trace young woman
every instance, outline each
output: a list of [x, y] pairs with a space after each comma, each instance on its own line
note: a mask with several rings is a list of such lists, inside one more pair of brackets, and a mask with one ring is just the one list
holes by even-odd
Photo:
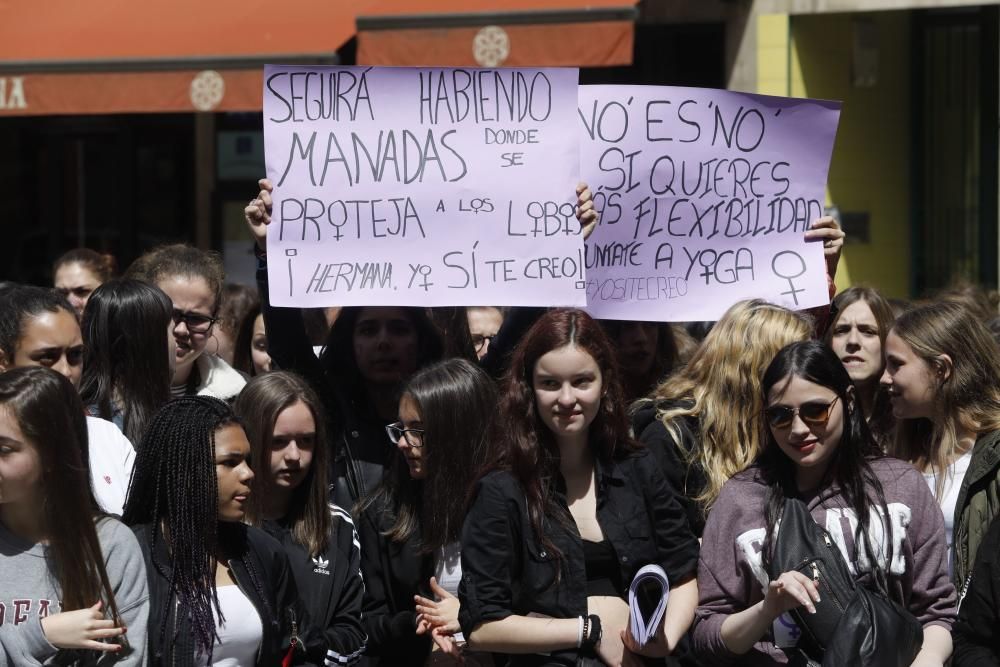
[[908, 464], [884, 457], [868, 431], [853, 384], [838, 356], [819, 341], [796, 342], [781, 350], [765, 371], [761, 387], [766, 425], [766, 444], [754, 465], [725, 483], [704, 530], [698, 576], [700, 600], [692, 638], [700, 658], [708, 664], [733, 662], [750, 665], [778, 665], [798, 656], [795, 647], [800, 632], [785, 611], [802, 606], [812, 613], [819, 594], [813, 580], [795, 571], [783, 573], [771, 582], [767, 575], [776, 534], [775, 529], [785, 497], [806, 501], [814, 519], [829, 532], [858, 580], [881, 589], [913, 614], [924, 628], [923, 648], [912, 665], [941, 667], [951, 654], [950, 628], [955, 614], [955, 592], [945, 570], [943, 518], [933, 498], [917, 472]]
[[301, 378], [289, 372], [277, 371], [252, 378], [236, 402], [233, 409], [244, 423], [250, 446], [250, 459], [257, 462], [246, 512], [246, 522], [262, 528], [281, 543], [289, 559], [292, 573], [303, 602], [315, 624], [324, 630], [327, 646], [327, 664], [350, 665], [358, 661], [365, 649], [365, 634], [361, 622], [363, 585], [360, 569], [359, 543], [350, 515], [344, 510], [328, 503], [327, 465], [328, 451], [321, 406], [315, 394]]
[[241, 325], [251, 311], [259, 310], [259, 298], [255, 287], [248, 287], [242, 284], [226, 283], [222, 288], [218, 312], [218, 318], [206, 348], [208, 352], [222, 359], [231, 366], [235, 367], [236, 345]]
[[102, 254], [86, 248], [76, 248], [65, 253], [57, 259], [53, 266], [53, 286], [65, 296], [80, 318], [90, 296], [96, 288], [114, 277], [116, 262], [111, 254]]
[[709, 333], [686, 366], [660, 384], [650, 400], [641, 403], [633, 418], [633, 428], [639, 439], [660, 459], [668, 481], [681, 498], [693, 531], [700, 537], [708, 509], [713, 505], [724, 483], [753, 462], [761, 448], [760, 414], [762, 409], [760, 383], [763, 370], [781, 348], [792, 342], [808, 339], [811, 332], [810, 323], [802, 315], [760, 300], [741, 301], [730, 308]]
[[173, 333], [176, 343], [175, 365], [171, 386], [171, 396], [204, 395], [232, 401], [245, 386], [245, 379], [223, 360], [213, 354], [205, 354], [206, 346], [218, 317], [225, 272], [221, 260], [217, 255], [186, 245], [176, 244], [159, 247], [148, 252], [135, 261], [126, 273], [126, 277], [153, 284], [167, 294], [172, 303]]
[[251, 377], [272, 371], [272, 361], [270, 356], [266, 330], [261, 310], [258, 305], [248, 313], [239, 328], [234, 355], [234, 368]]
[[287, 657], [315, 662], [325, 657], [325, 644], [308, 619], [281, 545], [261, 530], [243, 523], [253, 475], [247, 461], [251, 450], [245, 434], [229, 404], [211, 397], [186, 397], [170, 402], [154, 416], [140, 449], [123, 521], [134, 529], [142, 548], [149, 578], [150, 600], [148, 657], [151, 665], [252, 665], [272, 667]]
[[82, 404], [69, 381], [46, 368], [28, 367], [0, 373], [0, 665], [70, 664], [89, 665], [96, 664], [145, 665], [145, 635], [148, 610], [148, 593], [141, 551], [133, 535], [124, 525], [103, 513], [94, 498], [86, 471], [87, 431]]
[[271, 307], [267, 298], [268, 290], [266, 263], [266, 225], [270, 222], [271, 184], [263, 178], [259, 195], [245, 210], [246, 220], [255, 238], [259, 262], [257, 274], [258, 290], [262, 297], [263, 321], [267, 334], [269, 356], [278, 367], [302, 375], [319, 396], [331, 423], [335, 454], [331, 476], [334, 483], [333, 502], [343, 507], [352, 507], [377, 488], [393, 458], [393, 446], [385, 441], [384, 424], [395, 419], [401, 385], [417, 370], [441, 358], [445, 344], [425, 309], [413, 307], [347, 307], [342, 309], [331, 329], [321, 356], [317, 359], [305, 330], [300, 309]]
[[996, 500], [1000, 495], [1000, 348], [981, 322], [964, 307], [954, 303], [940, 302], [917, 306], [898, 317], [886, 340], [886, 370], [881, 382], [887, 388], [898, 425], [891, 454], [912, 463], [923, 472], [944, 513], [953, 582], [962, 591], [986, 531], [998, 510]]
[[885, 449], [889, 446], [895, 424], [888, 395], [880, 386], [880, 380], [885, 368], [884, 346], [886, 337], [895, 319], [891, 306], [875, 289], [864, 287], [852, 287], [837, 295], [833, 302], [834, 318], [824, 340], [840, 358], [854, 384], [859, 404], [868, 423], [869, 428], [879, 445]]
[[85, 343], [84, 366], [80, 388], [81, 397], [92, 415], [111, 421], [120, 428], [132, 442], [141, 442], [147, 425], [155, 412], [169, 400], [172, 368], [175, 358], [171, 301], [161, 290], [152, 285], [123, 278], [105, 283], [94, 291], [84, 312], [82, 331]]
[[[6, 291], [0, 301], [0, 372], [14, 368], [28, 366], [46, 366], [66, 377], [74, 387], [79, 387], [83, 368], [84, 346], [80, 327], [75, 312], [63, 296], [54, 290], [30, 286], [17, 286]], [[131, 443], [114, 424], [106, 420], [88, 416], [86, 420], [89, 443], [89, 465], [93, 490], [101, 507], [110, 514], [121, 514], [136, 454]]]
[[503, 440], [493, 470], [477, 481], [462, 537], [461, 625], [472, 649], [512, 655], [512, 665], [569, 665], [598, 660], [610, 666], [634, 657], [625, 645], [628, 619], [627, 590], [637, 570], [650, 563], [659, 564], [669, 576], [671, 591], [664, 622], [642, 653], [661, 657], [671, 653], [691, 623], [697, 600], [696, 569], [698, 544], [659, 468], [630, 437], [613, 349], [599, 325], [581, 310], [554, 310], [539, 318], [515, 349], [501, 401]]
[[[367, 654], [387, 664], [422, 664], [434, 646], [457, 654], [455, 635], [459, 633], [457, 591], [462, 572], [459, 560], [459, 536], [466, 509], [466, 492], [486, 458], [491, 417], [496, 407], [496, 386], [483, 370], [464, 359], [450, 359], [418, 371], [405, 385], [398, 407], [398, 420], [384, 428], [398, 451], [391, 471], [377, 492], [361, 503], [358, 520], [365, 585], [365, 627], [370, 641]], [[435, 649], [431, 661], [450, 662], [444, 653]]]

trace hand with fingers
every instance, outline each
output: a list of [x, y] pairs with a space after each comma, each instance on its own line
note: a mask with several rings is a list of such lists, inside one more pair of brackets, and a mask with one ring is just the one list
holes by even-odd
[[781, 574], [777, 579], [770, 582], [766, 591], [763, 603], [764, 609], [770, 618], [775, 619], [786, 611], [800, 607], [804, 607], [810, 613], [816, 613], [814, 603], [821, 600], [816, 582], [800, 572], [790, 571]]
[[667, 643], [666, 635], [661, 624], [660, 631], [655, 634], [644, 646], [640, 647], [631, 632], [631, 626], [621, 631], [621, 636], [625, 649], [625, 656], [634, 659], [630, 662], [623, 660], [623, 664], [634, 664], [641, 665], [643, 661], [636, 656], [643, 656], [655, 658], [662, 658], [671, 654], [671, 650]]
[[464, 663], [464, 658], [460, 645], [451, 634], [439, 628], [434, 628], [431, 632], [431, 636], [437, 648], [443, 653], [449, 656], [459, 663]]
[[245, 221], [258, 247], [262, 252], [266, 252], [267, 225], [271, 222], [272, 202], [271, 194], [273, 190], [273, 184], [265, 178], [258, 181], [260, 190], [256, 198], [250, 201], [244, 210]]
[[[431, 577], [430, 582], [431, 592], [437, 597], [436, 601], [418, 595], [414, 596], [418, 618], [424, 622], [427, 626], [441, 634], [453, 634], [460, 631], [458, 617], [460, 605], [458, 599], [439, 585], [435, 577]], [[420, 628], [418, 620], [418, 634], [422, 634]]]
[[47, 616], [41, 620], [42, 629], [47, 640], [54, 646], [61, 649], [79, 649], [112, 652], [120, 651], [123, 647], [119, 644], [101, 641], [121, 636], [126, 632], [126, 628], [116, 626], [113, 620], [105, 619], [101, 610], [103, 602], [99, 601], [90, 608], [63, 612]]
[[811, 229], [805, 232], [805, 241], [822, 241], [827, 268], [827, 273], [831, 279], [835, 277], [844, 243], [845, 234], [832, 216], [824, 216], [813, 221], [811, 225]]
[[580, 182], [576, 188], [577, 198], [577, 209], [576, 216], [581, 226], [582, 235], [584, 240], [587, 240], [597, 226], [599, 221], [599, 217], [593, 203], [593, 195], [587, 184]]

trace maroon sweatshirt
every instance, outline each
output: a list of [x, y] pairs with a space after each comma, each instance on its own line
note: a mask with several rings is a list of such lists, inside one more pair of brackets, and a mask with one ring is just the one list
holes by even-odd
[[[710, 513], [704, 532], [698, 574], [700, 598], [693, 629], [694, 651], [709, 665], [739, 661], [741, 665], [765, 665], [786, 664], [789, 658], [780, 646], [793, 645], [799, 631], [787, 613], [776, 621], [777, 634], [768, 633], [743, 657], [730, 652], [721, 639], [721, 626], [728, 615], [744, 610], [762, 600], [768, 578], [761, 565], [761, 552], [765, 535], [765, 501], [768, 487], [762, 479], [759, 468], [752, 467], [727, 481]], [[870, 520], [869, 538], [883, 568], [888, 570], [894, 599], [901, 600], [925, 628], [935, 624], [950, 630], [956, 615], [956, 594], [947, 572], [947, 552], [942, 513], [921, 474], [907, 463], [889, 458], [872, 461], [872, 469], [882, 483], [889, 512], [889, 522]], [[856, 515], [835, 487], [806, 500], [815, 521], [827, 529], [845, 557], [854, 575], [859, 578], [871, 571], [869, 555], [855, 544]], [[888, 550], [886, 523], [892, 525], [892, 563], [886, 563]]]

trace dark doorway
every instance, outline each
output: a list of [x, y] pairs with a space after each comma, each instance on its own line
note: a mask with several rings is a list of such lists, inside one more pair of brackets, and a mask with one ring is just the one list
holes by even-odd
[[998, 148], [998, 51], [997, 28], [1000, 17], [997, 7], [917, 12], [914, 23], [913, 54], [914, 161], [913, 166], [913, 265], [912, 290], [915, 295], [952, 284], [966, 282], [993, 288], [998, 284], [997, 265], [998, 219], [997, 214]]
[[0, 121], [0, 142], [7, 148], [0, 153], [0, 173], [8, 193], [0, 267], [0, 279], [44, 285], [51, 284], [50, 262], [68, 249], [80, 246], [114, 254], [121, 270], [146, 249], [166, 241], [190, 241], [193, 237], [193, 116], [189, 114], [152, 114], [148, 115], [13, 118]]

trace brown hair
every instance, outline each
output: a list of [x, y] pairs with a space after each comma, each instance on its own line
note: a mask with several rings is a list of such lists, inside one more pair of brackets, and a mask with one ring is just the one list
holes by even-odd
[[878, 372], [872, 380], [876, 384], [875, 399], [868, 420], [868, 424], [873, 436], [883, 449], [887, 449], [895, 427], [895, 422], [887, 392], [878, 384], [885, 367], [885, 340], [896, 318], [895, 312], [889, 302], [875, 289], [864, 286], [855, 286], [837, 294], [832, 303], [837, 314], [828, 327], [823, 340], [830, 347], [840, 315], [850, 306], [858, 302], [863, 302], [868, 306], [876, 322], [881, 349], [881, 363]]
[[48, 543], [47, 558], [60, 585], [63, 611], [87, 609], [101, 598], [116, 625], [122, 624], [113, 592], [105, 567], [105, 561], [94, 520], [104, 515], [92, 492], [88, 463], [88, 432], [84, 408], [76, 391], [67, 379], [51, 369], [36, 366], [16, 368], [0, 374], [0, 405], [12, 415], [24, 436], [37, 450], [42, 467], [41, 484], [45, 499], [41, 509]]
[[77, 248], [68, 251], [59, 257], [53, 264], [53, 281], [59, 269], [66, 265], [73, 264], [80, 264], [96, 276], [101, 284], [112, 279], [116, 273], [117, 263], [113, 255], [106, 253], [100, 253], [87, 248]]
[[939, 381], [934, 398], [938, 411], [938, 419], [904, 419], [899, 421], [890, 454], [913, 463], [919, 469], [930, 467], [937, 476], [936, 497], [942, 496], [948, 463], [957, 452], [959, 427], [980, 434], [1000, 429], [1000, 347], [986, 328], [966, 307], [954, 302], [939, 302], [920, 305], [902, 314], [892, 328], [892, 332], [906, 343], [931, 368], [941, 368], [941, 355], [949, 355], [953, 366], [948, 377]]
[[292, 494], [287, 517], [295, 541], [304, 546], [312, 556], [320, 556], [326, 549], [332, 524], [328, 496], [327, 473], [329, 444], [326, 440], [324, 415], [317, 395], [301, 377], [286, 371], [277, 371], [253, 377], [235, 401], [234, 411], [243, 424], [251, 447], [251, 460], [255, 462], [254, 469], [255, 474], [246, 515], [247, 522], [254, 526], [263, 522], [263, 500], [273, 483], [269, 462], [276, 420], [284, 410], [300, 402], [309, 409], [315, 424], [315, 436], [312, 462], [306, 476]]
[[214, 300], [213, 315], [217, 314], [221, 303], [225, 274], [223, 263], [218, 253], [206, 251], [184, 244], [172, 244], [157, 247], [140, 256], [128, 269], [125, 277], [139, 280], [156, 285], [161, 279], [177, 276], [192, 278], [202, 278], [207, 284]]
[[552, 486], [559, 472], [559, 451], [554, 436], [542, 421], [537, 409], [533, 379], [536, 364], [544, 354], [572, 345], [593, 357], [601, 372], [604, 393], [599, 411], [589, 428], [589, 443], [595, 457], [606, 463], [624, 457], [640, 448], [631, 436], [615, 353], [610, 341], [599, 324], [585, 312], [575, 309], [556, 309], [543, 314], [528, 331], [514, 350], [501, 394], [500, 411], [505, 420], [495, 467], [509, 471], [519, 482], [525, 492], [529, 517], [537, 537], [546, 548], [558, 555], [559, 551], [542, 530], [543, 517], [547, 515], [564, 518], [552, 499]]

